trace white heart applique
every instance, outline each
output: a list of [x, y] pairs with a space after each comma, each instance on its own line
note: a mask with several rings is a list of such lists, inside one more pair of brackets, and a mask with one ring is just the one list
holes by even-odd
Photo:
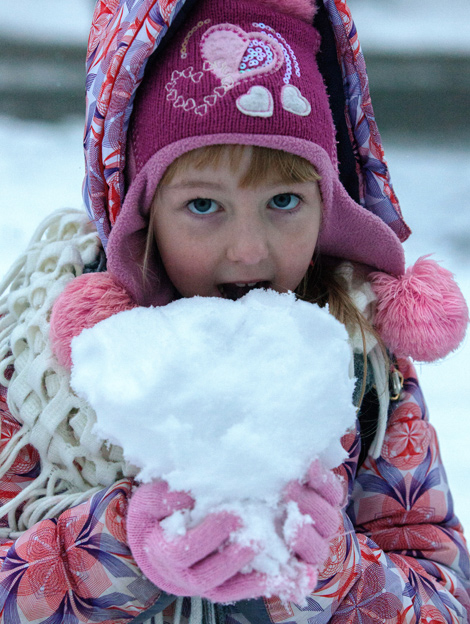
[[282, 107], [287, 111], [300, 116], [308, 116], [311, 111], [311, 105], [305, 97], [304, 98], [298, 88], [290, 84], [283, 86], [281, 94]]
[[274, 106], [273, 98], [269, 90], [262, 86], [257, 85], [250, 88], [248, 92], [237, 99], [236, 104], [239, 111], [246, 115], [256, 117], [269, 117], [273, 116]]

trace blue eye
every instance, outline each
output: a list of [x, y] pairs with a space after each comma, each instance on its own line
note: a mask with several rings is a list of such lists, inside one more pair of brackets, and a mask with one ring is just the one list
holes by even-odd
[[214, 200], [205, 198], [198, 198], [191, 201], [187, 204], [189, 210], [194, 214], [200, 215], [203, 214], [212, 214], [218, 210], [218, 204]]
[[272, 208], [279, 210], [284, 210], [286, 211], [295, 209], [297, 207], [301, 200], [299, 196], [289, 193], [283, 193], [275, 196], [271, 199], [268, 205]]

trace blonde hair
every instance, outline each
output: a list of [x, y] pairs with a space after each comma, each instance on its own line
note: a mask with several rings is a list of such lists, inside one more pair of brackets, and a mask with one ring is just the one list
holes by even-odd
[[321, 177], [310, 162], [299, 156], [279, 150], [257, 146], [247, 146], [238, 144], [228, 145], [213, 145], [196, 149], [185, 153], [170, 164], [160, 181], [159, 185], [170, 184], [177, 173], [185, 173], [190, 166], [199, 169], [210, 167], [218, 168], [226, 157], [231, 171], [235, 174], [240, 170], [242, 159], [248, 149], [251, 153], [249, 166], [240, 182], [240, 188], [251, 188], [257, 186], [260, 181], [274, 180], [283, 183], [299, 183], [319, 181]]
[[[198, 169], [209, 167], [218, 168], [224, 159], [228, 159], [229, 167], [234, 174], [239, 171], [245, 151], [250, 148], [250, 162], [240, 182], [242, 188], [256, 187], [261, 181], [272, 180], [289, 183], [299, 183], [319, 181], [321, 177], [310, 162], [299, 156], [279, 150], [257, 146], [249, 147], [235, 143], [234, 145], [211, 145], [187, 152], [172, 162], [163, 175], [159, 185], [170, 184], [177, 174], [183, 174], [191, 167]], [[362, 396], [364, 391], [367, 372], [366, 345], [366, 334], [372, 334], [386, 352], [382, 340], [371, 324], [357, 308], [349, 295], [346, 281], [338, 274], [337, 267], [343, 260], [323, 257], [317, 254], [303, 280], [296, 290], [296, 295], [300, 298], [323, 307], [328, 304], [330, 313], [349, 329], [358, 327], [362, 336], [364, 347], [364, 374]], [[152, 253], [157, 253], [153, 224], [153, 211], [151, 211], [143, 267], [144, 283], [148, 281], [148, 263]]]

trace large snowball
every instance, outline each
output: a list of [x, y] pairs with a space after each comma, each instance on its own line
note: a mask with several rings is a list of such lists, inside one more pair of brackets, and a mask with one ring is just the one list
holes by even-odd
[[199, 518], [211, 510], [225, 505], [236, 509], [261, 534], [258, 521], [269, 507], [272, 523], [280, 508], [280, 493], [290, 480], [303, 478], [312, 459], [319, 457], [333, 467], [345, 458], [339, 439], [355, 421], [355, 409], [352, 403], [354, 380], [349, 377], [351, 354], [346, 329], [324, 309], [295, 299], [295, 295], [256, 290], [237, 301], [209, 298], [183, 299], [160, 308], [139, 308], [117, 314], [82, 332], [72, 343], [72, 387], [93, 406], [97, 415], [96, 434], [123, 448], [126, 459], [140, 469], [140, 481], [165, 478], [173, 489], [190, 490], [197, 503], [194, 514]]

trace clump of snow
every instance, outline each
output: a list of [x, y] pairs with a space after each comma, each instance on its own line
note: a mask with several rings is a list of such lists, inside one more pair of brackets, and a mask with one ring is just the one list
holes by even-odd
[[127, 460], [140, 469], [139, 480], [165, 479], [173, 490], [189, 490], [197, 502], [191, 513], [180, 513], [166, 521], [166, 530], [173, 535], [181, 534], [213, 510], [230, 509], [243, 518], [244, 526], [233, 538], [240, 543], [256, 544], [257, 555], [252, 568], [268, 573], [272, 590], [278, 592], [286, 582], [306, 586], [308, 571], [290, 554], [285, 537], [276, 527], [286, 515], [289, 535], [295, 534], [295, 526], [305, 521], [295, 506], [282, 504], [281, 493], [289, 481], [303, 478], [311, 461], [319, 456], [330, 468], [340, 464], [345, 456], [339, 438], [355, 423], [355, 408], [352, 403], [354, 380], [349, 377], [351, 354], [346, 329], [323, 308], [297, 300], [294, 295], [255, 290], [236, 302], [217, 298], [183, 299], [160, 308], [138, 308], [115, 315], [86, 330], [72, 341], [72, 387], [91, 404], [97, 413], [96, 435], [122, 447]]

